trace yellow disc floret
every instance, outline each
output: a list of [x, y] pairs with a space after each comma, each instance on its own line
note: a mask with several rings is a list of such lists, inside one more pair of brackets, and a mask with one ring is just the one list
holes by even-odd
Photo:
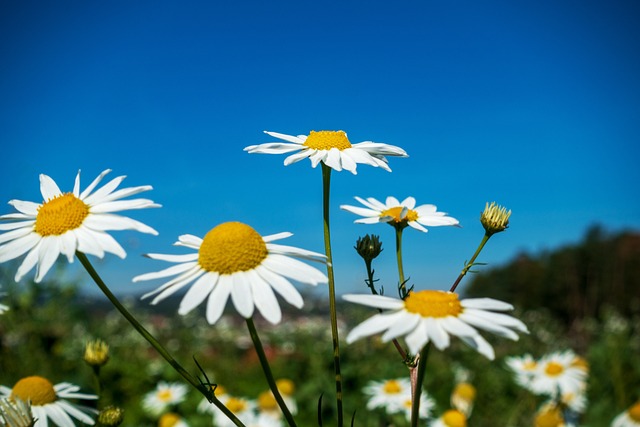
[[462, 382], [457, 384], [454, 390], [453, 394], [458, 397], [465, 400], [470, 401], [475, 400], [476, 394], [476, 390], [474, 386], [466, 382]]
[[444, 424], [449, 427], [466, 427], [467, 423], [466, 416], [461, 412], [457, 410], [447, 410], [442, 417]]
[[404, 302], [407, 312], [419, 314], [423, 317], [433, 317], [438, 318], [450, 316], [458, 316], [463, 310], [457, 294], [451, 292], [447, 292], [435, 290], [422, 290], [424, 291], [410, 292]]
[[629, 408], [628, 413], [629, 417], [634, 421], [637, 423], [640, 423], [640, 402], [639, 400], [636, 404]]
[[244, 400], [239, 398], [231, 397], [224, 403], [231, 412], [236, 413], [241, 412], [247, 409], [247, 402]]
[[295, 384], [291, 380], [284, 378], [276, 380], [276, 385], [278, 389], [282, 395], [291, 396], [293, 395], [295, 388]]
[[264, 391], [259, 395], [257, 400], [258, 406], [260, 410], [269, 412], [278, 410], [278, 405], [276, 400], [273, 394], [269, 391]]
[[19, 380], [14, 386], [11, 392], [11, 397], [16, 397], [25, 402], [30, 401], [33, 406], [42, 406], [56, 401], [57, 399], [53, 384], [45, 378], [38, 376], [30, 376]]
[[170, 413], [166, 413], [161, 416], [158, 422], [158, 427], [173, 427], [177, 425], [181, 420], [180, 416], [174, 413], [168, 412]]
[[537, 415], [535, 421], [535, 427], [557, 427], [564, 426], [564, 419], [559, 408], [555, 407], [550, 407]]
[[404, 217], [401, 217], [403, 209], [404, 208], [401, 206], [390, 208], [381, 212], [380, 217], [392, 217], [394, 222], [399, 223], [405, 221], [407, 222], [412, 221], [416, 221], [418, 218], [418, 214], [415, 210], [406, 209]]
[[395, 380], [389, 380], [384, 383], [383, 388], [383, 389], [386, 394], [397, 394], [401, 392], [402, 388], [399, 382]]
[[564, 368], [561, 364], [554, 362], [548, 362], [545, 367], [545, 373], [550, 376], [557, 376], [563, 373], [564, 372]]
[[261, 235], [248, 225], [238, 222], [228, 222], [219, 225], [208, 232], [200, 246], [198, 262], [204, 270], [221, 274], [232, 274], [238, 272], [251, 270], [258, 266], [268, 255], [266, 244]]
[[351, 144], [347, 137], [346, 133], [343, 131], [311, 131], [303, 145], [310, 148], [318, 150], [329, 150], [332, 148], [336, 148], [340, 150], [351, 148]]
[[61, 235], [70, 230], [78, 228], [89, 214], [89, 207], [81, 200], [71, 193], [65, 193], [45, 202], [39, 207], [35, 224], [35, 232], [44, 237], [52, 235]]

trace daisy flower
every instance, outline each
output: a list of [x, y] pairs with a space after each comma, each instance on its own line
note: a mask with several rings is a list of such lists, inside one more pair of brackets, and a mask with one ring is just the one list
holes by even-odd
[[185, 420], [177, 414], [172, 412], [168, 412], [163, 414], [158, 421], [158, 427], [189, 427]]
[[12, 388], [0, 385], [0, 396], [12, 400], [16, 398], [24, 402], [30, 402], [33, 418], [37, 420], [33, 427], [46, 427], [49, 419], [55, 425], [61, 427], [75, 427], [72, 417], [85, 424], [94, 425], [94, 419], [89, 414], [98, 414], [95, 410], [71, 403], [67, 399], [78, 399], [97, 400], [97, 395], [78, 393], [79, 387], [66, 382], [53, 385], [48, 379], [38, 376], [31, 376], [20, 379]]
[[367, 403], [367, 409], [383, 408], [388, 413], [396, 413], [403, 409], [407, 399], [411, 400], [411, 384], [409, 379], [405, 378], [400, 378], [381, 381], [371, 381], [362, 391], [370, 397]]
[[237, 311], [244, 317], [251, 318], [255, 308], [270, 322], [276, 325], [281, 319], [281, 311], [274, 291], [281, 295], [287, 302], [298, 308], [303, 307], [303, 298], [288, 279], [312, 285], [327, 283], [327, 278], [322, 272], [294, 258], [323, 262], [327, 258], [321, 254], [271, 242], [291, 236], [288, 232], [262, 236], [250, 226], [239, 222], [226, 222], [211, 229], [203, 239], [192, 235], [182, 235], [175, 244], [193, 249], [198, 252], [185, 255], [148, 254], [149, 258], [172, 262], [178, 264], [164, 270], [135, 277], [134, 282], [177, 276], [157, 289], [144, 295], [143, 299], [156, 294], [151, 303], [155, 304], [173, 294], [188, 284], [193, 284], [180, 303], [178, 314], [185, 315], [208, 298], [206, 316], [209, 323], [214, 325], [220, 317], [230, 296]]
[[115, 178], [97, 190], [95, 188], [110, 170], [104, 170], [82, 193], [80, 189], [80, 172], [77, 174], [72, 192], [63, 193], [53, 179], [44, 174], [40, 174], [40, 189], [43, 199], [40, 204], [26, 201], [12, 200], [8, 203], [19, 212], [0, 216], [0, 220], [10, 220], [11, 222], [0, 224], [0, 230], [7, 231], [0, 235], [0, 262], [6, 262], [27, 253], [15, 276], [15, 280], [19, 281], [25, 274], [36, 267], [35, 281], [39, 283], [55, 262], [60, 254], [66, 256], [69, 262], [73, 262], [75, 252], [78, 251], [102, 258], [106, 252], [112, 253], [122, 258], [126, 257], [126, 252], [107, 231], [116, 230], [134, 230], [149, 234], [158, 235], [155, 230], [133, 219], [114, 214], [119, 211], [157, 207], [161, 206], [147, 199], [121, 199], [152, 189], [152, 186], [144, 186], [116, 189], [126, 176]]
[[[254, 419], [255, 415], [256, 405], [254, 401], [240, 397], [236, 397], [229, 395], [224, 395], [219, 398], [221, 403], [225, 406], [244, 424]], [[211, 412], [213, 415], [214, 425], [218, 427], [235, 427], [235, 424], [219, 409], [215, 406], [211, 404]]]
[[[434, 401], [427, 393], [423, 391], [420, 396], [420, 403], [418, 417], [422, 419], [429, 418], [431, 414], [431, 412], [435, 405]], [[411, 422], [412, 406], [412, 401], [411, 397], [407, 397], [402, 403], [402, 408], [400, 412], [403, 412], [407, 421]]]
[[524, 388], [528, 388], [535, 375], [537, 366], [537, 362], [529, 353], [522, 356], [507, 357], [505, 361], [508, 367], [514, 374], [516, 383]]
[[512, 330], [528, 333], [526, 326], [519, 320], [505, 314], [492, 312], [512, 310], [513, 306], [504, 302], [488, 298], [480, 298], [460, 300], [455, 293], [436, 290], [411, 291], [405, 300], [379, 295], [343, 295], [346, 301], [390, 311], [377, 314], [358, 325], [347, 335], [347, 343], [351, 343], [361, 338], [385, 331], [381, 339], [386, 342], [403, 335], [412, 354], [417, 354], [428, 342], [432, 342], [440, 351], [450, 345], [450, 335], [455, 335], [487, 358], [494, 360], [494, 349], [478, 332], [476, 328], [484, 329], [497, 335], [517, 341], [519, 336]]
[[437, 419], [430, 424], [430, 427], [467, 427], [467, 417], [461, 412], [454, 409], [445, 411], [442, 416]]
[[446, 213], [438, 212], [435, 205], [427, 204], [421, 205], [416, 207], [416, 200], [412, 197], [407, 197], [401, 202], [394, 197], [388, 196], [384, 204], [372, 197], [365, 199], [358, 197], [354, 198], [364, 206], [364, 208], [350, 205], [341, 205], [340, 208], [347, 211], [363, 217], [354, 221], [357, 223], [372, 224], [381, 222], [387, 223], [395, 227], [403, 228], [409, 226], [420, 231], [427, 232], [428, 230], [423, 226], [455, 226], [459, 224], [458, 220], [452, 217], [446, 216]]
[[540, 359], [535, 370], [535, 372], [530, 384], [530, 390], [537, 394], [545, 394], [553, 396], [558, 392], [562, 395], [569, 394], [579, 394], [584, 391], [588, 374], [581, 360], [571, 351], [549, 353]]
[[476, 388], [471, 384], [467, 382], [461, 382], [456, 384], [451, 396], [451, 405], [456, 409], [464, 413], [467, 417], [471, 414], [475, 400], [476, 394]]
[[566, 420], [560, 407], [558, 407], [555, 403], [551, 403], [542, 406], [538, 411], [535, 417], [534, 424], [535, 427], [574, 427], [573, 424]]
[[143, 399], [143, 408], [151, 414], [158, 416], [169, 408], [170, 406], [179, 404], [184, 400], [187, 393], [187, 386], [181, 383], [177, 383], [159, 382], [156, 389], [146, 394]]
[[[257, 408], [260, 414], [268, 415], [273, 418], [280, 419], [282, 418], [282, 412], [271, 390], [267, 390], [259, 394], [257, 401]], [[297, 403], [293, 397], [293, 393], [295, 389], [295, 385], [291, 380], [285, 379], [280, 379], [276, 381], [276, 385], [286, 406], [294, 416], [297, 412]]]
[[617, 416], [615, 418], [612, 422], [611, 427], [640, 427], [640, 401], [639, 401]]
[[291, 153], [284, 161], [285, 166], [295, 163], [305, 158], [309, 158], [314, 169], [321, 161], [336, 171], [346, 170], [356, 174], [356, 168], [358, 163], [382, 168], [390, 172], [385, 156], [409, 157], [403, 149], [396, 146], [368, 141], [352, 144], [344, 131], [311, 131], [309, 135], [303, 135], [293, 136], [279, 133], [264, 131], [271, 136], [287, 142], [277, 142], [248, 146], [244, 150], [250, 153], [276, 154]]

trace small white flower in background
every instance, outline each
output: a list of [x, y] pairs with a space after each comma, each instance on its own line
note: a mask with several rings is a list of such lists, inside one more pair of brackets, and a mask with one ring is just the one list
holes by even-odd
[[586, 382], [588, 375], [588, 367], [582, 358], [580, 358], [572, 351], [568, 350], [563, 352], [556, 352], [548, 354], [543, 357], [538, 361], [533, 378], [529, 386], [530, 390], [536, 394], [543, 394], [555, 396], [559, 391], [560, 395], [571, 394], [582, 394], [586, 387]]
[[509, 368], [514, 374], [516, 383], [525, 388], [529, 388], [532, 381], [535, 375], [537, 366], [537, 361], [529, 353], [522, 356], [514, 356], [505, 358], [505, 362]]
[[458, 336], [461, 340], [492, 361], [495, 357], [493, 348], [478, 332], [476, 328], [483, 329], [499, 336], [513, 340], [518, 340], [518, 336], [514, 330], [528, 334], [526, 326], [519, 320], [511, 316], [494, 312], [512, 310], [513, 306], [504, 302], [488, 298], [460, 299], [456, 293], [433, 290], [411, 291], [405, 300], [378, 295], [344, 295], [343, 300], [388, 311], [373, 316], [352, 329], [346, 338], [348, 344], [361, 338], [386, 331], [382, 336], [382, 341], [386, 342], [403, 335], [411, 353], [416, 354], [430, 341], [441, 351], [450, 345], [450, 335]]
[[640, 427], [640, 400], [623, 412], [616, 416], [612, 422], [611, 427]]
[[[255, 419], [256, 409], [257, 405], [255, 401], [239, 397], [235, 397], [227, 394], [219, 397], [220, 402], [226, 406], [241, 422], [246, 423]], [[211, 412], [213, 415], [214, 426], [218, 427], [235, 427], [235, 424], [219, 409], [216, 406], [212, 405]]]
[[455, 409], [451, 409], [446, 411], [438, 418], [431, 423], [429, 427], [467, 427], [467, 417], [461, 412]]
[[458, 220], [452, 217], [446, 216], [445, 212], [437, 212], [437, 206], [430, 204], [425, 204], [416, 207], [416, 200], [412, 197], [408, 197], [401, 202], [394, 197], [388, 196], [384, 204], [372, 197], [365, 199], [358, 197], [354, 198], [364, 206], [364, 208], [350, 205], [341, 205], [340, 208], [365, 218], [355, 220], [355, 223], [373, 224], [376, 223], [387, 223], [395, 227], [402, 227], [409, 226], [417, 230], [424, 232], [428, 231], [425, 226], [431, 227], [438, 226], [455, 226], [459, 224]]
[[144, 409], [149, 413], [153, 415], [158, 416], [169, 409], [172, 405], [176, 405], [183, 402], [188, 391], [187, 386], [181, 383], [177, 383], [159, 382], [155, 389], [144, 396], [142, 404]]
[[275, 154], [294, 153], [288, 156], [284, 161], [285, 166], [292, 164], [309, 157], [313, 168], [322, 162], [336, 171], [347, 170], [355, 174], [358, 163], [382, 168], [390, 172], [386, 156], [407, 157], [407, 153], [402, 149], [396, 146], [368, 141], [352, 144], [344, 131], [311, 131], [309, 135], [301, 135], [295, 136], [265, 131], [270, 136], [286, 141], [287, 143], [277, 142], [248, 146], [244, 150], [250, 153]]
[[363, 392], [370, 397], [367, 403], [367, 409], [383, 408], [388, 413], [395, 413], [404, 410], [404, 406], [406, 399], [411, 399], [411, 384], [409, 378], [400, 378], [381, 381], [371, 381], [364, 387]]
[[178, 255], [148, 254], [149, 258], [176, 263], [176, 265], [158, 272], [144, 274], [133, 278], [134, 282], [177, 276], [155, 290], [146, 294], [142, 298], [156, 295], [151, 303], [155, 304], [173, 294], [187, 285], [194, 283], [182, 299], [178, 311], [181, 316], [188, 313], [207, 299], [206, 319], [211, 324], [215, 324], [221, 316], [229, 297], [239, 314], [246, 318], [252, 317], [255, 307], [272, 325], [280, 322], [282, 314], [275, 292], [279, 294], [289, 303], [297, 308], [303, 307], [303, 298], [288, 279], [314, 286], [328, 281], [325, 274], [295, 258], [325, 263], [325, 255], [294, 247], [276, 244], [271, 242], [292, 236], [287, 232], [262, 236], [250, 226], [239, 222], [226, 222], [215, 227], [207, 233], [204, 239], [191, 235], [181, 235], [175, 245], [197, 250], [194, 254]]
[[15, 398], [30, 403], [33, 418], [37, 420], [34, 427], [48, 427], [49, 420], [58, 427], [75, 427], [72, 417], [85, 424], [95, 425], [94, 416], [98, 414], [96, 410], [72, 403], [66, 399], [74, 399], [97, 400], [97, 395], [78, 393], [79, 387], [69, 383], [61, 383], [54, 385], [46, 378], [38, 376], [31, 376], [20, 379], [12, 388], [0, 385], [0, 397], [11, 400]]
[[124, 259], [126, 252], [107, 231], [120, 230], [132, 230], [155, 235], [159, 233], [137, 220], [114, 214], [119, 211], [157, 207], [161, 206], [147, 199], [120, 199], [151, 190], [152, 186], [141, 186], [115, 190], [126, 176], [115, 178], [97, 190], [93, 191], [102, 179], [111, 170], [104, 170], [82, 193], [80, 189], [80, 173], [77, 174], [73, 191], [63, 193], [53, 179], [44, 174], [40, 174], [40, 189], [43, 199], [42, 203], [14, 200], [8, 202], [19, 212], [0, 216], [0, 220], [8, 220], [12, 222], [0, 223], [0, 231], [7, 231], [0, 235], [0, 263], [17, 258], [27, 253], [15, 276], [16, 282], [36, 266], [35, 282], [40, 282], [61, 254], [67, 257], [69, 263], [73, 262], [76, 250], [102, 258], [106, 252], [112, 253]]
[[[420, 396], [420, 403], [418, 417], [421, 419], [425, 419], [430, 417], [432, 411], [435, 406], [435, 401], [423, 390]], [[399, 412], [403, 412], [407, 421], [411, 421], [412, 407], [412, 400], [409, 396], [409, 398], [405, 399], [403, 403], [403, 409]]]

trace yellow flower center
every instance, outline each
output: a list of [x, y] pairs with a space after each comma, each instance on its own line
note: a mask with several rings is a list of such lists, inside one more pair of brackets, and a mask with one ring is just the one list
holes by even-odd
[[558, 408], [550, 408], [536, 416], [535, 423], [535, 427], [558, 427], [564, 425], [564, 420], [560, 411]]
[[316, 150], [329, 150], [332, 148], [336, 148], [341, 151], [348, 148], [351, 148], [351, 144], [347, 137], [346, 133], [343, 131], [311, 131], [303, 145]]
[[57, 397], [52, 383], [45, 378], [38, 376], [31, 376], [19, 380], [14, 386], [11, 393], [11, 397], [16, 397], [25, 402], [30, 401], [33, 406], [42, 406], [56, 401]]
[[215, 387], [214, 394], [216, 396], [221, 396], [227, 393], [226, 389], [222, 386], [218, 385]]
[[261, 235], [248, 225], [238, 222], [228, 222], [219, 225], [209, 231], [204, 238], [200, 248], [198, 262], [204, 270], [221, 274], [232, 274], [238, 272], [251, 270], [258, 266], [268, 255], [266, 245]]
[[640, 423], [640, 401], [639, 401], [628, 410], [628, 414], [631, 419], [637, 423]]
[[160, 418], [158, 422], [158, 427], [173, 427], [179, 423], [181, 419], [177, 414], [173, 413], [164, 413]]
[[246, 410], [247, 406], [246, 402], [243, 400], [238, 398], [230, 397], [225, 403], [225, 404], [230, 411], [234, 413], [242, 412], [242, 411]]
[[474, 401], [476, 394], [476, 390], [474, 386], [468, 383], [459, 383], [455, 388], [454, 395], [464, 400], [469, 401]]
[[381, 212], [380, 217], [392, 217], [394, 222], [399, 223], [405, 221], [407, 222], [412, 221], [416, 221], [418, 218], [418, 214], [416, 211], [408, 209], [406, 214], [404, 218], [400, 218], [403, 208], [401, 205], [396, 207], [390, 208]]
[[550, 376], [557, 376], [564, 372], [564, 368], [561, 364], [554, 362], [548, 362], [545, 368], [545, 373]]
[[402, 388], [399, 382], [395, 380], [389, 380], [384, 383], [383, 388], [383, 389], [386, 394], [397, 394], [401, 392]]
[[171, 390], [167, 389], [163, 389], [163, 390], [158, 391], [156, 395], [159, 400], [163, 402], [167, 402], [173, 399], [173, 394]]
[[445, 425], [449, 427], [466, 427], [467, 421], [465, 415], [459, 411], [455, 410], [447, 410], [443, 415], [442, 419]]
[[86, 204], [71, 193], [65, 193], [45, 202], [39, 207], [35, 224], [35, 232], [44, 237], [52, 235], [61, 235], [70, 230], [78, 228], [89, 214], [89, 208]]
[[273, 394], [269, 391], [265, 391], [260, 394], [258, 398], [258, 404], [259, 408], [263, 411], [273, 411], [278, 409], [278, 405]]
[[276, 381], [276, 385], [281, 394], [288, 396], [292, 396], [295, 389], [295, 385], [294, 385], [293, 381], [292, 381], [288, 379], [280, 379]]
[[458, 316], [463, 310], [457, 294], [449, 292], [434, 290], [422, 290], [424, 291], [410, 292], [404, 302], [407, 312], [419, 314], [423, 317], [431, 317], [438, 318], [450, 316]]

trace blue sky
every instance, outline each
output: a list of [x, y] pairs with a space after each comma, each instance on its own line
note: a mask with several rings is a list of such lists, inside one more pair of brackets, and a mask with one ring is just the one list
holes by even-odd
[[321, 172], [305, 161], [284, 168], [284, 156], [248, 155], [244, 146], [272, 141], [262, 130], [304, 135], [311, 130], [346, 130], [352, 142], [371, 140], [401, 146], [411, 155], [408, 159], [389, 159], [393, 173], [360, 165], [358, 175], [332, 174], [332, 232], [339, 291], [363, 290], [364, 269], [352, 248], [358, 235], [380, 233], [386, 248], [376, 269], [387, 289], [392, 289], [396, 280], [391, 226], [353, 225], [354, 215], [338, 210], [339, 204], [355, 204], [353, 197], [415, 196], [419, 204], [432, 203], [460, 220], [463, 228], [434, 228], [426, 235], [410, 229], [405, 233], [405, 270], [417, 288], [448, 288], [483, 234], [477, 219], [486, 201], [497, 201], [513, 210], [510, 230], [494, 237], [479, 259], [495, 267], [522, 251], [535, 252], [578, 241], [590, 224], [599, 223], [613, 231], [640, 228], [640, 204], [638, 196], [640, 145], [640, 4], [632, 1], [479, 1], [199, 2], [94, 2], [2, 2], [0, 10], [0, 132], [5, 161], [0, 169], [0, 200], [39, 200], [38, 173], [51, 175], [63, 190], [71, 190], [76, 172], [81, 169], [85, 187], [102, 169], [113, 168], [113, 176], [127, 174], [126, 186], [153, 184], [150, 196], [164, 208], [130, 214], [159, 230], [159, 237], [126, 232], [114, 233], [130, 255], [123, 261], [109, 256], [96, 266], [118, 293], [147, 291], [157, 284], [131, 284], [131, 276], [164, 268], [166, 264], [140, 257], [145, 252], [181, 253], [171, 245], [181, 233], [204, 235], [213, 225], [232, 220], [247, 222], [264, 235], [288, 230], [295, 234], [285, 243], [322, 252]]

